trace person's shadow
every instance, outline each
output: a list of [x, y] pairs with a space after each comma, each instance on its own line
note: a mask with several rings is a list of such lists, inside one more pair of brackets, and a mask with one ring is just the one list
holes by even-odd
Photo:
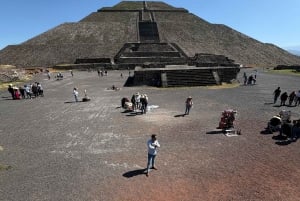
[[175, 115], [174, 117], [183, 117], [187, 114], [177, 114], [179, 115]]
[[139, 169], [127, 172], [123, 174], [124, 177], [129, 178], [140, 175], [146, 174], [146, 168], [142, 169]]
[[66, 101], [63, 103], [68, 104], [69, 104], [82, 102], [84, 101], [80, 100], [79, 101], [75, 102], [77, 101]]

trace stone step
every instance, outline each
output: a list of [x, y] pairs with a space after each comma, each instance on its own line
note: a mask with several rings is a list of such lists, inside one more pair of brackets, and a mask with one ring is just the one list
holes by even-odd
[[186, 59], [185, 58], [171, 57], [121, 57], [123, 58], [119, 58], [115, 59], [115, 62], [120, 63], [134, 63], [138, 64], [151, 63], [165, 63], [167, 62], [171, 64], [186, 63]]
[[213, 85], [217, 84], [215, 79], [211, 71], [209, 70], [205, 70], [199, 71], [201, 70], [189, 70], [185, 71], [170, 71], [166, 73], [167, 81], [167, 86], [171, 87], [182, 86], [200, 86]]
[[137, 51], [139, 52], [123, 52], [120, 57], [120, 58], [127, 57], [181, 57], [181, 54], [178, 52], [173, 51], [169, 52], [141, 52]]

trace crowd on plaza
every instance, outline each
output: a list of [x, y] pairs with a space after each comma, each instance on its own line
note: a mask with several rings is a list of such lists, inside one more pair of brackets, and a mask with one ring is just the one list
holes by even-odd
[[33, 97], [35, 98], [40, 96], [43, 97], [44, 95], [44, 91], [42, 86], [41, 83], [37, 82], [30, 84], [25, 84], [24, 86], [20, 86], [18, 87], [11, 84], [8, 85], [8, 91], [11, 95], [13, 100], [26, 99], [32, 99]]
[[245, 86], [246, 85], [254, 85], [256, 84], [257, 74], [257, 70], [255, 70], [253, 74], [252, 72], [248, 77], [245, 71], [243, 75], [244, 82], [243, 80]]
[[[266, 129], [271, 132], [279, 132], [280, 136], [286, 135], [290, 141], [296, 141], [300, 136], [300, 119], [295, 120], [291, 120], [291, 111], [282, 110], [279, 114], [272, 117], [268, 124]], [[35, 83], [17, 87], [17, 86], [8, 85], [8, 90], [12, 97], [12, 99], [29, 99], [40, 96], [44, 96], [44, 92], [41, 83], [35, 81]], [[147, 94], [143, 94], [136, 92], [130, 98], [124, 97], [121, 100], [121, 107], [129, 111], [138, 112], [142, 114], [146, 114], [149, 109], [148, 105], [149, 99]], [[280, 98], [280, 106], [300, 106], [300, 90], [288, 93], [287, 91], [281, 93], [281, 88], [279, 87], [273, 92], [275, 105]], [[147, 142], [148, 150], [148, 159], [146, 171], [146, 175], [148, 176], [151, 169], [157, 169], [154, 164], [155, 158], [157, 154], [157, 150], [160, 146], [156, 138], [156, 135], [152, 134], [151, 139]], [[255, 72], [249, 75], [248, 77], [246, 73], [243, 74], [244, 81], [244, 85], [252, 85], [256, 84], [257, 75], [257, 71], [253, 71]], [[193, 100], [191, 96], [188, 96], [185, 101], [185, 113], [181, 116], [189, 115], [190, 111], [193, 106]], [[79, 102], [79, 92], [77, 87], [74, 87], [72, 93], [76, 102]], [[84, 90], [84, 96], [81, 102], [90, 101], [86, 90]], [[107, 76], [107, 71], [97, 70], [98, 76]], [[110, 89], [116, 91], [121, 90], [113, 84], [112, 87], [106, 89]], [[227, 123], [230, 127], [233, 126], [234, 117], [226, 119], [231, 119], [230, 123]], [[63, 74], [59, 73], [55, 76], [56, 79], [63, 78]], [[236, 112], [236, 111], [227, 110], [222, 113], [227, 112], [229, 114]], [[72, 78], [74, 75], [73, 71], [70, 71]], [[50, 80], [50, 74], [48, 71], [47, 75]], [[124, 75], [121, 73], [121, 79]], [[221, 129], [223, 124], [219, 126]]]

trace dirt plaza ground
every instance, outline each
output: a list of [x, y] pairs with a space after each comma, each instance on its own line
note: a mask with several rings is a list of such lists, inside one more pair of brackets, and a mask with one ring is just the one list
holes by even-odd
[[[143, 200], [162, 201], [233, 200], [280, 200], [291, 201], [300, 200], [300, 156], [299, 141], [290, 143], [276, 139], [276, 134], [261, 134], [270, 118], [283, 109], [291, 110], [293, 119], [300, 119], [300, 107], [279, 107], [278, 103], [274, 105], [272, 92], [280, 85], [282, 91], [300, 90], [300, 77], [267, 73], [259, 69], [256, 86], [240, 86], [217, 89], [206, 87], [163, 88], [143, 87], [122, 87], [128, 75], [128, 71], [108, 71], [108, 76], [98, 77], [97, 72], [75, 71], [73, 78], [68, 71], [64, 73], [65, 79], [58, 81], [54, 79], [48, 80], [45, 75], [39, 75], [34, 79], [41, 82], [44, 87], [45, 97], [22, 100], [11, 100], [6, 90], [0, 92], [0, 147], [0, 164], [12, 168], [0, 170], [0, 200], [7, 201], [69, 201], [139, 201]], [[122, 97], [131, 97], [135, 92], [146, 93], [149, 98], [149, 105], [160, 106], [151, 110], [145, 115], [124, 112], [120, 106]], [[238, 113], [236, 124], [242, 131], [242, 136], [228, 137], [220, 133], [213, 132], [218, 125], [222, 111], [229, 108], [236, 109]], [[146, 142], [152, 134], [156, 134], [161, 145], [156, 161], [158, 170], [152, 170], [147, 178], [143, 172], [147, 161], [147, 151]], [[81, 99], [85, 88], [92, 101], [75, 103], [72, 93], [73, 87], [78, 87]], [[190, 115], [182, 117], [185, 107], [184, 103], [187, 96], [192, 96], [194, 103]], [[241, 81], [244, 70], [248, 74], [253, 73], [253, 69], [245, 69], [238, 75]], [[119, 91], [106, 90], [114, 84], [122, 89]], [[125, 78], [119, 77], [122, 72]]]

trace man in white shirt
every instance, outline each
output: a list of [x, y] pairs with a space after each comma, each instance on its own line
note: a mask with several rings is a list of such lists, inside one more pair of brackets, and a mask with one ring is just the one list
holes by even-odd
[[[148, 140], [147, 144], [148, 150], [148, 158], [147, 169], [146, 176], [149, 176], [149, 173], [150, 169], [154, 169], [156, 170], [158, 169], [154, 166], [155, 162], [155, 158], [157, 154], [157, 148], [161, 146], [160, 145], [157, 139], [156, 140], [156, 136], [154, 133], [152, 136], [151, 134], [151, 138], [152, 139]], [[151, 163], [151, 167], [150, 165]]]
[[80, 101], [78, 99], [79, 92], [78, 94], [77, 88], [74, 88], [73, 90], [73, 94], [75, 99], [75, 103], [76, 102]]

